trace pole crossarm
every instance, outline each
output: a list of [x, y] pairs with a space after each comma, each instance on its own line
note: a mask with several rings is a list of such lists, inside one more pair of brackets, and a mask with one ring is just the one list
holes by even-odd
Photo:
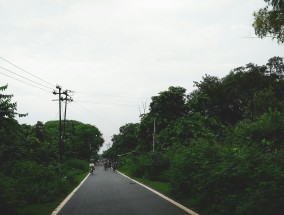
[[[58, 85], [57, 84], [56, 89], [59, 91], [54, 90], [53, 93], [54, 95], [58, 95], [59, 107], [59, 128], [58, 126], [59, 134], [59, 160], [61, 163], [64, 152], [64, 146], [63, 141], [65, 138], [66, 119], [67, 102], [72, 102], [73, 100], [73, 99], [69, 94], [69, 93], [72, 94], [73, 97], [74, 93], [74, 92], [70, 90], [66, 90], [62, 91], [62, 87]], [[62, 129], [61, 108], [61, 102], [62, 102], [65, 101], [64, 122], [63, 120], [63, 131], [62, 133]], [[65, 95], [65, 98], [62, 97], [62, 95]]]

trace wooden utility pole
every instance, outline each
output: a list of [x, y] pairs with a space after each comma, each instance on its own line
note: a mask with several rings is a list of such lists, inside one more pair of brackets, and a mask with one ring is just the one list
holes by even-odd
[[[66, 90], [62, 92], [62, 87], [58, 85], [56, 87], [58, 90], [58, 92], [54, 91], [53, 92], [54, 95], [58, 95], [59, 97], [58, 102], [59, 100], [59, 129], [58, 127], [59, 133], [59, 163], [60, 161], [61, 163], [64, 152], [64, 145], [63, 140], [65, 140], [66, 121], [66, 119], [67, 101], [71, 102], [73, 101], [72, 97], [67, 93], [73, 92], [69, 90]], [[63, 120], [63, 135], [62, 132], [62, 127], [61, 110], [61, 101], [65, 101], [64, 122]], [[66, 95], [65, 96], [65, 98], [61, 97], [62, 94]]]
[[53, 92], [54, 95], [58, 95], [59, 97], [59, 162], [63, 161], [62, 160], [63, 151], [62, 140], [62, 129], [61, 114], [61, 101], [64, 99], [60, 96], [62, 95], [61, 88], [62, 90], [61, 86], [57, 85], [56, 87], [58, 90], [58, 92], [54, 91]]
[[[68, 90], [65, 90], [62, 94], [66, 95], [65, 96], [65, 98], [63, 99], [65, 102], [64, 118], [63, 125], [63, 140], [65, 140], [66, 122], [66, 118], [67, 104], [68, 102], [72, 102], [73, 101], [72, 97], [67, 93], [72, 91]], [[63, 150], [64, 148], [64, 143], [63, 145]]]

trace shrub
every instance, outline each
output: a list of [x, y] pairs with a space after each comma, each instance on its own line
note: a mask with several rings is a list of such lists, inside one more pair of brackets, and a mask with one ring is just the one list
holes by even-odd
[[68, 168], [70, 168], [79, 170], [83, 172], [89, 171], [88, 170], [89, 166], [87, 161], [75, 159], [71, 159], [73, 160], [68, 160], [63, 164]]
[[284, 196], [282, 191], [284, 190], [284, 155], [283, 151], [276, 153], [264, 153], [259, 147], [230, 144], [213, 144], [208, 141], [197, 141], [189, 148], [181, 148], [176, 150], [176, 155], [171, 165], [171, 183], [172, 189], [176, 197], [189, 197], [192, 207], [202, 209], [206, 208], [203, 212], [204, 214], [233, 215], [243, 215], [261, 212], [279, 212], [284, 210], [283, 206]]

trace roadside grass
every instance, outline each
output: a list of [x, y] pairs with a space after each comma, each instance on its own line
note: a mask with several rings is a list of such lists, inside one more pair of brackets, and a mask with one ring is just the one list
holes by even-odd
[[196, 208], [192, 208], [192, 202], [190, 198], [178, 198], [178, 199], [172, 194], [171, 189], [170, 183], [166, 182], [156, 181], [151, 180], [147, 178], [132, 177], [128, 172], [121, 169], [119, 170], [124, 174], [141, 183], [157, 191], [179, 203], [191, 209], [192, 210], [196, 211]]
[[66, 197], [72, 190], [76, 188], [87, 175], [89, 173], [82, 173], [84, 174], [77, 175], [75, 178], [75, 182], [73, 186], [63, 195], [58, 198], [54, 201], [49, 203], [41, 204], [35, 204], [29, 205], [25, 207], [18, 209], [17, 214], [20, 215], [50, 215], [58, 206]]
[[134, 177], [132, 178], [138, 181], [143, 184], [144, 184], [153, 189], [158, 191], [163, 194], [167, 196], [170, 196], [171, 192], [171, 190], [170, 183], [165, 182], [155, 181], [145, 178], [140, 178]]

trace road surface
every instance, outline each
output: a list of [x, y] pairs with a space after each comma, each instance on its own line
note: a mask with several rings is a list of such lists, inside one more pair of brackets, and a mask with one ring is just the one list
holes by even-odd
[[106, 171], [101, 167], [97, 166], [94, 174], [89, 176], [86, 180], [59, 212], [58, 215], [188, 215], [188, 213], [162, 198], [138, 184], [134, 183], [130, 183], [129, 179], [116, 172], [114, 172], [110, 169]]

